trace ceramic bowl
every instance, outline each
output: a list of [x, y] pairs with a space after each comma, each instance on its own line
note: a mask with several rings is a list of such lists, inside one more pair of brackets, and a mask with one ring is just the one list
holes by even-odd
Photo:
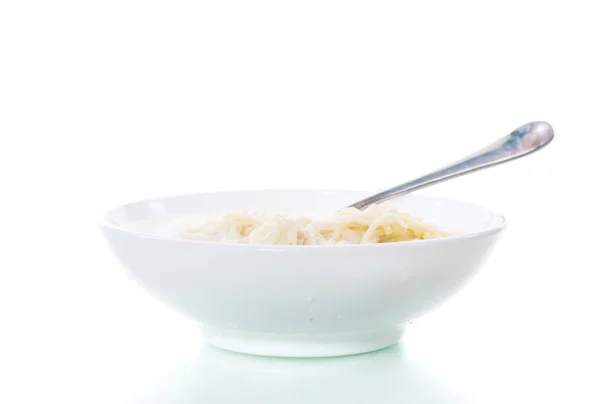
[[377, 350], [397, 343], [407, 323], [425, 314], [458, 292], [482, 266], [507, 225], [503, 216], [471, 203], [413, 195], [409, 195], [391, 202], [399, 208], [440, 228], [459, 233], [447, 238], [371, 245], [277, 246], [219, 243], [182, 239], [176, 236], [186, 225], [230, 211], [243, 210], [305, 213], [331, 213], [372, 193], [355, 191], [272, 190], [210, 193], [181, 196], [130, 203], [112, 210], [105, 217], [101, 226], [111, 248], [131, 277], [156, 298], [197, 320], [202, 325], [204, 338], [211, 344], [229, 350], [259, 355], [301, 357], [337, 356]]

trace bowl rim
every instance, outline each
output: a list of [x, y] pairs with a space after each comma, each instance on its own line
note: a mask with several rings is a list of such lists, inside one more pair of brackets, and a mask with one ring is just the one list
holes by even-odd
[[256, 244], [228, 243], [180, 238], [163, 236], [127, 229], [112, 222], [108, 219], [114, 212], [127, 206], [144, 203], [150, 203], [188, 197], [196, 197], [202, 195], [229, 194], [248, 192], [305, 192], [322, 193], [363, 192], [367, 193], [372, 191], [349, 189], [241, 189], [235, 190], [204, 192], [181, 194], [172, 196], [143, 199], [116, 206], [106, 212], [99, 224], [101, 231], [112, 232], [139, 238], [174, 243], [189, 243], [194, 245], [217, 248], [231, 248], [236, 249], [240, 248], [264, 251], [291, 251], [359, 249], [372, 248], [405, 248], [445, 243], [461, 240], [479, 238], [500, 233], [507, 227], [507, 221], [504, 215], [482, 205], [457, 199], [411, 193], [407, 194], [413, 197], [464, 204], [487, 211], [493, 217], [495, 224], [481, 230], [456, 234], [441, 238], [408, 241], [404, 242], [364, 244], [322, 245], [278, 245]]

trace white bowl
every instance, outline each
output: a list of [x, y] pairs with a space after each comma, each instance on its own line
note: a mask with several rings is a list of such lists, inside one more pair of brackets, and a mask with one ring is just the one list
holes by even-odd
[[132, 203], [117, 208], [108, 213], [101, 226], [111, 247], [132, 278], [159, 299], [194, 318], [203, 325], [203, 334], [209, 343], [228, 350], [261, 355], [298, 357], [335, 356], [367, 352], [390, 346], [398, 341], [407, 323], [431, 310], [461, 289], [479, 269], [491, 252], [506, 224], [503, 216], [465, 202], [410, 195], [392, 202], [399, 208], [438, 226], [443, 230], [458, 231], [459, 235], [438, 239], [385, 244], [330, 246], [277, 246], [216, 243], [175, 238], [176, 234], [189, 224], [232, 210], [248, 210], [305, 213], [330, 213], [367, 196], [369, 192], [339, 191], [241, 191], [190, 195]]

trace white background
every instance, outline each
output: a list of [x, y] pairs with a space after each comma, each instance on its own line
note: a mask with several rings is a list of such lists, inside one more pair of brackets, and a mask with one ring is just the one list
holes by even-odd
[[[0, 402], [5, 403], [172, 403], [302, 402], [397, 403], [529, 403], [555, 399], [560, 402], [597, 403], [599, 364], [597, 224], [598, 116], [600, 109], [600, 13], [587, 1], [422, 2], [366, 1], [58, 1], [2, 0], [0, 8]], [[128, 281], [102, 241], [96, 225], [106, 209], [128, 201], [181, 193], [250, 188], [386, 188], [448, 163], [532, 120], [548, 120], [555, 128], [557, 139], [548, 149], [523, 160], [434, 187], [424, 193], [469, 200], [504, 212], [510, 222], [506, 235], [482, 273], [463, 292], [443, 308], [415, 323], [399, 347], [371, 355], [324, 361], [259, 360], [205, 348], [196, 324], [157, 303]]]

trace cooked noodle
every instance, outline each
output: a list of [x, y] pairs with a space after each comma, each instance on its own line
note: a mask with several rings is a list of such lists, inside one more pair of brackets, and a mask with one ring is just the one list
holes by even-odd
[[244, 212], [226, 214], [221, 220], [208, 222], [198, 227], [190, 228], [182, 233], [181, 238], [231, 243], [279, 245], [316, 245], [339, 244], [361, 244], [384, 243], [439, 238], [447, 235], [434, 227], [426, 224], [422, 220], [384, 204], [372, 205], [363, 211], [353, 208], [346, 208], [325, 219], [311, 219], [304, 217], [296, 217], [278, 214], [269, 215], [260, 213]]

